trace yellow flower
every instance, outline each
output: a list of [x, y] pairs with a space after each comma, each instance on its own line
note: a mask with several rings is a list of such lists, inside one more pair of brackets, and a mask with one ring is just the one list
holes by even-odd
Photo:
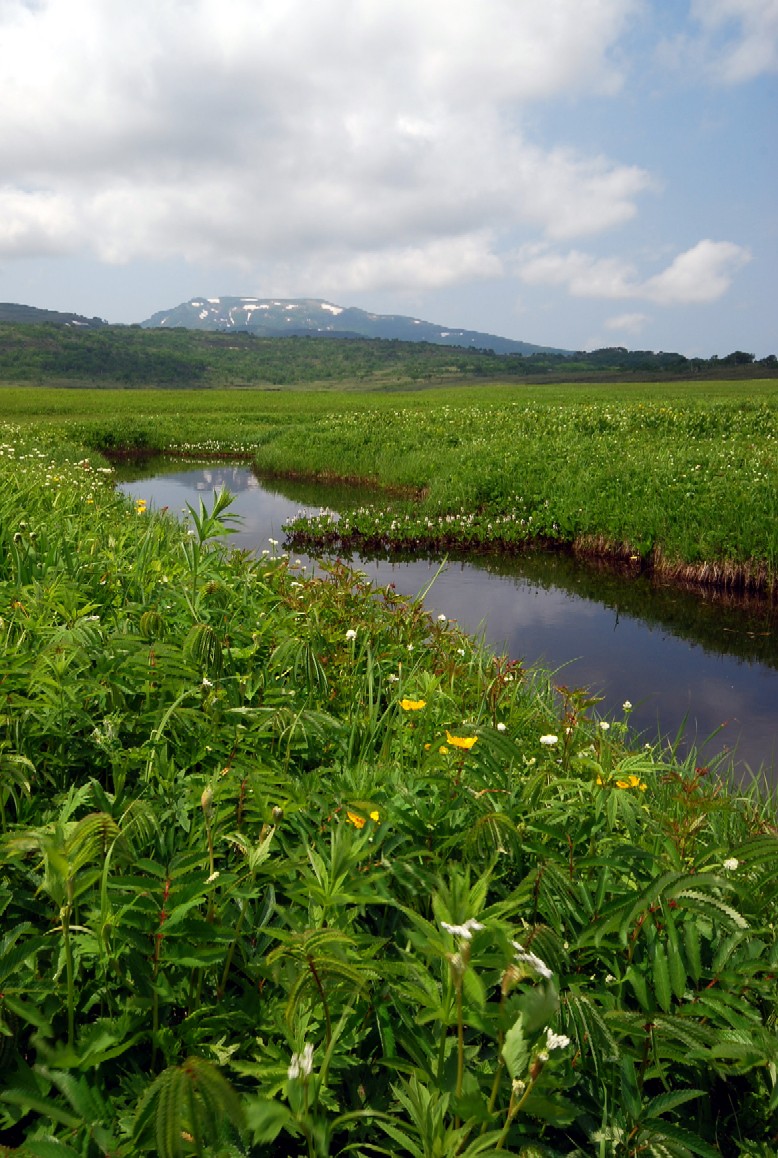
[[438, 750], [440, 755], [447, 755], [450, 750], [447, 746], [441, 744]]
[[414, 700], [407, 698], [405, 698], [400, 701], [400, 707], [405, 711], [418, 711], [422, 709], [426, 706], [426, 701], [422, 699]]
[[447, 742], [454, 747], [467, 750], [471, 749], [477, 741], [477, 737], [462, 737], [454, 736], [447, 730], [446, 732]]
[[[351, 824], [360, 831], [365, 825], [366, 821], [365, 817], [351, 810], [347, 810], [346, 816], [347, 822]], [[380, 814], [378, 810], [371, 810], [368, 817], [377, 824], [380, 820]]]
[[637, 788], [641, 791], [645, 791], [647, 786], [637, 775], [632, 774], [625, 780], [617, 780], [616, 784], [619, 789]]

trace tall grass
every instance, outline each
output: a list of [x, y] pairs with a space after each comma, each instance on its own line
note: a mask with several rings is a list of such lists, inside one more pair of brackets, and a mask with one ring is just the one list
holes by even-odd
[[753, 1155], [769, 1153], [778, 1132], [775, 1017], [777, 833], [774, 801], [728, 791], [693, 760], [631, 743], [628, 704], [616, 719], [600, 720], [586, 691], [555, 687], [548, 675], [496, 657], [448, 623], [336, 564], [309, 579], [284, 556], [250, 558], [215, 541], [229, 523], [228, 499], [191, 511], [187, 526], [116, 496], [99, 461], [43, 429], [0, 431], [0, 820], [0, 1026], [0, 1147], [33, 1155], [491, 1155]]
[[[390, 396], [321, 393], [202, 392], [4, 391], [9, 412], [32, 416], [48, 408], [50, 422], [97, 449], [162, 448], [184, 452], [241, 453], [253, 458], [261, 471], [358, 478], [414, 496], [413, 502], [380, 502], [344, 521], [339, 531], [348, 537], [400, 546], [512, 548], [531, 539], [566, 543], [586, 552], [617, 554], [638, 564], [721, 583], [764, 589], [774, 586], [778, 561], [778, 402], [774, 383], [584, 388], [580, 386], [420, 392]], [[330, 529], [311, 524], [299, 530], [322, 537]]]

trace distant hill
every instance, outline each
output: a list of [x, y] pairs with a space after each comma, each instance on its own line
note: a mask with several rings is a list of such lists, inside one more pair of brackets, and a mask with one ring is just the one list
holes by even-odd
[[13, 303], [0, 303], [0, 322], [18, 324], [57, 324], [69, 326], [91, 328], [98, 328], [108, 324], [100, 317], [87, 318], [81, 315], [37, 308], [30, 306]]
[[537, 345], [481, 332], [447, 327], [407, 316], [374, 314], [356, 308], [339, 306], [321, 299], [265, 299], [253, 297], [203, 298], [192, 299], [169, 310], [157, 312], [140, 325], [145, 328], [166, 327], [218, 331], [246, 331], [261, 337], [295, 336], [309, 335], [390, 339], [487, 350], [500, 354], [571, 353], [562, 349]]

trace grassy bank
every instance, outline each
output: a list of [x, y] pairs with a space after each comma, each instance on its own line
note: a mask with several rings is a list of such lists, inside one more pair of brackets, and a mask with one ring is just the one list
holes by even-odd
[[226, 503], [193, 513], [188, 529], [118, 497], [103, 466], [57, 426], [0, 431], [0, 906], [4, 915], [0, 945], [0, 1148], [32, 1155], [490, 1155], [767, 1155], [778, 1138], [775, 1001], [778, 836], [774, 804], [728, 791], [690, 760], [629, 744], [629, 704], [618, 719], [601, 720], [587, 694], [554, 687], [547, 676], [498, 659], [446, 623], [384, 591], [377, 597], [339, 565], [311, 580], [284, 557], [234, 555], [213, 540], [230, 514]]

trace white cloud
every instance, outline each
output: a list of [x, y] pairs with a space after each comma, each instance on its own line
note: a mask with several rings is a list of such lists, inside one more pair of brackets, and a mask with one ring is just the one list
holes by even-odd
[[402, 276], [423, 287], [496, 274], [498, 237], [520, 227], [565, 240], [603, 232], [635, 216], [637, 197], [652, 186], [650, 175], [636, 166], [559, 147], [543, 149], [522, 130], [522, 114], [532, 103], [563, 95], [615, 93], [622, 81], [613, 50], [639, 0], [545, 0], [542, 5], [503, 0], [400, 0], [354, 4], [349, 0], [223, 0], [217, 7], [206, 0], [137, 0], [131, 5], [109, 0], [0, 0], [0, 75], [5, 99], [0, 131], [0, 179], [12, 195], [34, 187], [40, 212], [13, 208], [6, 253], [56, 252], [77, 244], [107, 261], [183, 257], [188, 260], [303, 273], [332, 261], [350, 285], [398, 284]]
[[0, 256], [6, 257], [27, 256], [40, 256], [46, 254], [62, 254], [74, 249], [77, 241], [76, 218], [68, 199], [48, 191], [26, 191], [11, 187], [0, 188]]
[[682, 33], [661, 45], [660, 55], [668, 63], [685, 70], [692, 69], [706, 74], [715, 80], [728, 84], [746, 83], [761, 75], [778, 71], [778, 0], [691, 0], [691, 19], [697, 26], [693, 33]]
[[644, 280], [639, 279], [635, 267], [620, 259], [601, 258], [576, 250], [561, 255], [538, 245], [520, 252], [518, 259], [518, 274], [525, 283], [565, 287], [572, 296], [607, 299], [644, 299], [663, 306], [710, 303], [721, 298], [728, 289], [736, 271], [752, 259], [747, 248], [728, 242], [719, 242], [706, 239], [679, 255], [663, 271]]
[[636, 274], [633, 266], [617, 258], [597, 258], [590, 254], [575, 250], [562, 254], [548, 250], [543, 246], [528, 247], [519, 254], [518, 271], [521, 280], [528, 284], [564, 286], [572, 296], [583, 297], [620, 299], [634, 296]]
[[627, 334], [639, 334], [650, 320], [649, 315], [637, 312], [635, 313], [626, 313], [611, 317], [605, 320], [604, 326], [607, 330], [615, 332], [621, 332]]
[[662, 305], [705, 303], [717, 300], [728, 290], [735, 272], [750, 261], [751, 255], [747, 249], [730, 242], [717, 242], [705, 239], [687, 251], [677, 256], [665, 270], [644, 282], [637, 295]]

